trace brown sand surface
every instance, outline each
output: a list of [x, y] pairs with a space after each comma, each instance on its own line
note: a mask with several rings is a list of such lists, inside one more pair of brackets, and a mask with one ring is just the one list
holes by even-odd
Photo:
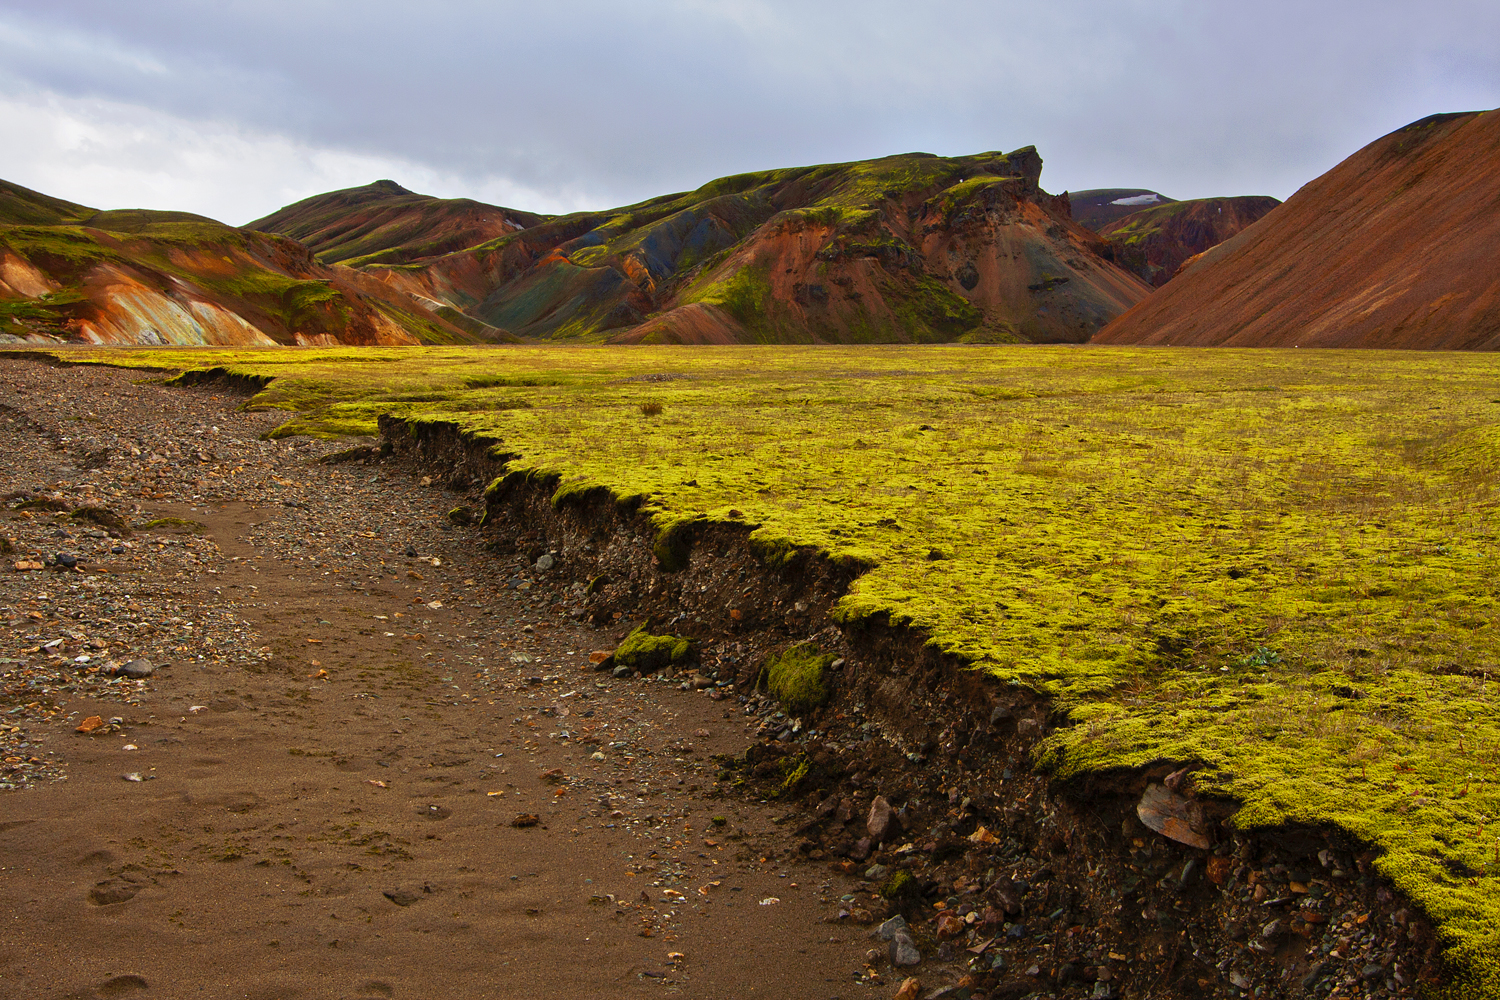
[[[476, 531], [446, 524], [455, 497], [398, 469], [316, 464], [339, 444], [258, 441], [275, 415], [240, 413], [238, 396], [140, 383], [141, 373], [60, 368], [0, 360], [0, 495], [10, 496], [0, 533], [15, 540], [0, 577], [0, 731], [7, 763], [0, 798], [0, 997], [209, 997], [858, 996], [865, 929], [820, 922], [844, 888], [824, 866], [785, 860], [777, 806], [722, 795], [709, 754], [741, 752], [753, 737], [731, 700], [593, 672], [588, 655], [617, 641], [569, 614], [572, 578], [478, 549]], [[24, 497], [58, 497], [115, 510], [138, 528], [121, 540], [42, 510], [10, 511]], [[138, 657], [169, 663], [145, 681], [106, 681], [93, 669]], [[12, 559], [81, 552], [80, 570], [12, 571]], [[201, 533], [138, 526], [166, 516], [202, 523]], [[73, 731], [90, 716], [121, 721], [89, 736]], [[520, 813], [540, 818], [531, 828], [511, 825]]]

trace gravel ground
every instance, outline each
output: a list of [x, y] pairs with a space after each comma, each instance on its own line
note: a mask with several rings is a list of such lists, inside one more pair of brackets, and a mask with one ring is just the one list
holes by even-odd
[[719, 794], [712, 754], [743, 752], [775, 705], [752, 716], [717, 692], [596, 674], [590, 655], [612, 649], [626, 622], [602, 632], [581, 621], [582, 582], [536, 570], [527, 557], [486, 553], [476, 531], [448, 522], [455, 495], [391, 466], [317, 461], [350, 442], [261, 441], [279, 416], [240, 412], [243, 399], [220, 389], [167, 389], [138, 372], [56, 366], [0, 359], [0, 434], [10, 461], [1, 477], [5, 571], [0, 574], [0, 901], [14, 919], [0, 948], [0, 996], [447, 996], [665, 992], [699, 996], [864, 996], [866, 931], [818, 922], [837, 913], [842, 877], [787, 854], [774, 807]]

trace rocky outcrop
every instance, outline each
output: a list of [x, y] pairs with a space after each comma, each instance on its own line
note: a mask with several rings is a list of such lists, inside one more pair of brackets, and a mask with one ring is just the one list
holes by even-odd
[[1189, 262], [1179, 277], [1095, 336], [1099, 343], [1245, 346], [1500, 349], [1500, 274], [1493, 251], [1500, 233], [1500, 110], [1431, 116], [1373, 142], [1303, 188], [1259, 222]]
[[1156, 287], [1166, 284], [1186, 261], [1234, 236], [1257, 221], [1281, 203], [1275, 197], [1247, 196], [1170, 202], [1135, 212], [1103, 225], [1098, 231], [1111, 245], [1114, 261]]

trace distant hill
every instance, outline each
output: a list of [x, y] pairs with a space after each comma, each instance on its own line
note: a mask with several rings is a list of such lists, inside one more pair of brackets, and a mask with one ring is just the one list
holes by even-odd
[[514, 338], [436, 303], [420, 303], [355, 270], [325, 267], [295, 240], [237, 229], [191, 213], [132, 210], [99, 212], [0, 181], [0, 343], [21, 341], [191, 345], [394, 344], [473, 342]]
[[466, 250], [407, 266], [366, 268], [395, 287], [454, 308], [525, 337], [546, 340], [695, 343], [782, 342], [1083, 341], [1151, 290], [1142, 280], [1107, 261], [1104, 240], [1073, 222], [1067, 198], [1050, 196], [1039, 187], [1042, 158], [1030, 147], [1007, 154], [993, 152], [952, 159], [917, 153], [868, 161], [768, 171], [717, 179], [692, 192], [665, 196], [619, 209], [555, 217]]
[[1307, 185], [1256, 224], [1191, 261], [1176, 279], [1104, 329], [1095, 339], [1099, 343], [1187, 345], [1500, 349], [1500, 210], [1500, 111], [1434, 115], [1378, 139]]
[[1097, 230], [1114, 248], [1114, 260], [1154, 286], [1164, 285], [1187, 260], [1234, 236], [1281, 203], [1273, 197], [1246, 196], [1169, 202], [1129, 214], [1103, 225]]
[[1121, 188], [1117, 189], [1092, 189], [1069, 193], [1073, 217], [1080, 225], [1098, 232], [1106, 225], [1142, 210], [1173, 203], [1174, 199], [1148, 189]]
[[325, 193], [298, 202], [243, 227], [250, 230], [289, 236], [309, 247], [321, 262], [355, 265], [409, 263], [461, 250], [540, 223], [547, 217], [465, 199], [440, 199], [414, 193], [387, 179], [364, 186]]
[[45, 195], [0, 179], [0, 225], [55, 225], [79, 222], [83, 218], [96, 214], [96, 210]]

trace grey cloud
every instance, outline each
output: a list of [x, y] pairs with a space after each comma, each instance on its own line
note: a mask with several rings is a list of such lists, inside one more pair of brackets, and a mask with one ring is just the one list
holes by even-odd
[[1450, 0], [1421, 7], [1391, 2], [1052, 2], [706, 2], [536, 4], [507, 2], [234, 2], [53, 0], [45, 7], [0, 0], [0, 89], [126, 102], [194, 121], [279, 135], [312, 146], [417, 163], [476, 184], [496, 176], [538, 192], [586, 192], [604, 206], [692, 186], [729, 172], [925, 149], [948, 154], [1036, 144], [1046, 160], [1048, 189], [1140, 184], [1182, 197], [1222, 193], [1267, 193], [1283, 196], [1377, 135], [1432, 112], [1500, 105], [1500, 10], [1492, 3]]

